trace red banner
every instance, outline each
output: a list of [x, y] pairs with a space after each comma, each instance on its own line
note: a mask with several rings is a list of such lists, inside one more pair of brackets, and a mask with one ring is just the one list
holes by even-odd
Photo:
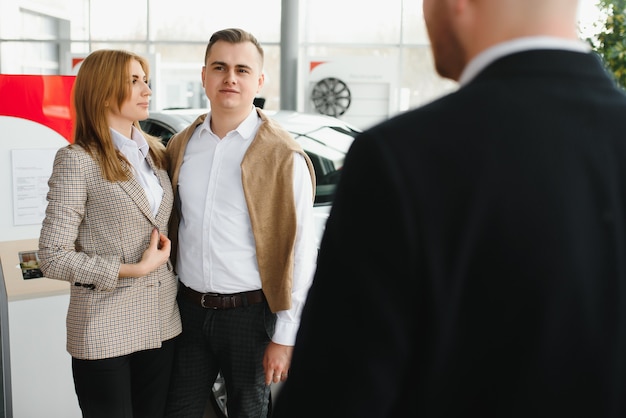
[[71, 91], [76, 76], [40, 75], [0, 75], [0, 115], [17, 117], [33, 121], [49, 127], [60, 134], [70, 142], [72, 142]]

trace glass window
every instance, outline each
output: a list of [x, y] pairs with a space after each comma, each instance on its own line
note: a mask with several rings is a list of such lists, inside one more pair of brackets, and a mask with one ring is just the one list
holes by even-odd
[[195, 44], [157, 44], [154, 49], [156, 54], [156, 64], [152, 71], [151, 77], [153, 84], [153, 105], [155, 109], [170, 108], [183, 108], [188, 107], [195, 108], [207, 106], [207, 100], [201, 82], [201, 72], [206, 45], [202, 42]]
[[[102, 48], [127, 49], [146, 57], [151, 61], [152, 108], [181, 107], [207, 107], [207, 101], [201, 82], [202, 61], [208, 39], [214, 31], [228, 27], [241, 27], [253, 33], [265, 48], [265, 84], [260, 94], [268, 111], [280, 109], [281, 0], [238, 0], [234, 2], [198, 2], [194, 0], [177, 0], [173, 2], [150, 0], [36, 0], [28, 2], [28, 10], [16, 6], [3, 8], [3, 22], [11, 22], [2, 26], [0, 71], [14, 73], [57, 74], [71, 68], [68, 52], [81, 56]], [[311, 110], [307, 63], [310, 57], [338, 57], [355, 56], [386, 57], [398, 70], [389, 96], [389, 112], [402, 111], [425, 103], [456, 87], [455, 83], [441, 79], [435, 72], [422, 12], [422, 0], [391, 0], [366, 4], [356, 0], [298, 0], [300, 17], [300, 44], [297, 92], [297, 108], [303, 111]], [[14, 0], [0, 0], [0, 4], [7, 4]]]
[[16, 42], [12, 48], [7, 41], [5, 50], [14, 52], [12, 61], [20, 68], [15, 72], [26, 74], [41, 74], [50, 75], [59, 73], [59, 68], [61, 52], [58, 40], [61, 36], [61, 26], [63, 26], [61, 19], [47, 15], [24, 9], [21, 9], [19, 15], [19, 39], [32, 39], [37, 41]]
[[11, 56], [11, 60], [3, 60], [2, 73], [13, 74], [23, 74], [52, 75], [59, 74], [59, 52], [58, 44], [51, 42], [3, 42], [0, 52], [4, 55]]
[[[66, 14], [68, 15], [71, 22], [70, 33], [70, 39], [73, 41], [86, 41], [90, 39], [89, 26], [90, 19], [89, 18], [89, 1], [85, 0], [63, 0], [66, 5]], [[85, 52], [82, 50], [78, 51], [72, 51], [75, 52]]]
[[311, 43], [329, 43], [333, 44], [342, 43], [371, 44], [392, 43], [396, 44], [400, 42], [400, 22], [402, 17], [401, 0], [389, 0], [365, 3], [361, 0], [302, 0], [299, 13], [304, 16], [304, 42]]
[[408, 44], [429, 45], [430, 43], [425, 25], [422, 7], [423, 0], [412, 1], [403, 1], [402, 23], [403, 31], [403, 43]]
[[426, 103], [442, 95], [455, 89], [457, 86], [456, 82], [441, 78], [435, 71], [433, 59], [430, 47], [426, 46], [412, 47], [403, 48], [402, 51], [401, 69], [400, 108], [401, 111], [416, 107]]
[[129, 40], [134, 41], [147, 39], [147, 8], [148, 0], [140, 1], [118, 0], [90, 0], [90, 17], [91, 39], [102, 41], [113, 40]]
[[57, 18], [33, 12], [22, 10], [21, 17], [21, 39], [55, 40], [59, 34], [59, 23]]
[[139, 55], [149, 58], [148, 53], [148, 45], [140, 42], [135, 43], [128, 41], [130, 42], [116, 42], [112, 43], [106, 42], [95, 42], [91, 43], [91, 51], [102, 49], [120, 49], [130, 51]]
[[191, 0], [177, 0], [175, 1], [154, 1], [150, 2], [151, 34], [151, 39], [158, 40], [181, 41], [202, 41], [207, 42], [211, 34], [218, 30], [230, 27], [238, 27], [249, 31], [263, 43], [273, 43], [280, 42], [281, 0], [239, 0], [235, 2], [215, 2]]

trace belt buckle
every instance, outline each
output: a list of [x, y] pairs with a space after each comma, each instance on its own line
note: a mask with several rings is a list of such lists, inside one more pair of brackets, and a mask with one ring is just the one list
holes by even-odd
[[218, 306], [206, 306], [205, 303], [205, 297], [208, 296], [212, 297], [217, 296], [219, 295], [215, 293], [203, 293], [200, 302], [201, 302], [201, 306], [206, 309], [212, 309], [217, 310], [218, 308]]

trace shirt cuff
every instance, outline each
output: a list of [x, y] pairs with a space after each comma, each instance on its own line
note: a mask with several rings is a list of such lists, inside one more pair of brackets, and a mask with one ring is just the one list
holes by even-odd
[[274, 335], [272, 337], [272, 341], [277, 344], [288, 346], [294, 346], [298, 329], [300, 324], [281, 320], [279, 316], [276, 322]]

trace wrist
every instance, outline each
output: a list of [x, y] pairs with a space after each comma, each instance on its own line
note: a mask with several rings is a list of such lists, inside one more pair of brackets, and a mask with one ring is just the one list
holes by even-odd
[[141, 262], [134, 264], [122, 264], [120, 267], [119, 277], [141, 277], [147, 275], [146, 269], [143, 263]]

